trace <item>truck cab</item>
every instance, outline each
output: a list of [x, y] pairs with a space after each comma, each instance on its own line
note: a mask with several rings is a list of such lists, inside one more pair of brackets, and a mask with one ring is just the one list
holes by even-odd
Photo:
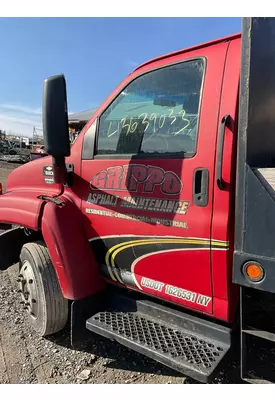
[[[201, 381], [208, 381], [230, 348], [232, 339], [232, 324], [238, 320], [240, 293], [238, 281], [232, 282], [235, 244], [235, 214], [238, 135], [242, 38], [237, 34], [231, 36], [158, 57], [138, 67], [120, 84], [95, 113], [71, 147], [69, 141], [65, 78], [59, 75], [45, 80], [43, 112], [45, 144], [49, 156], [29, 163], [13, 171], [8, 178], [6, 193], [0, 196], [0, 220], [4, 226], [16, 224], [21, 227], [9, 230], [0, 236], [1, 255], [0, 268], [4, 270], [19, 259], [19, 288], [32, 325], [43, 336], [64, 328], [71, 307], [71, 328], [73, 333], [80, 313], [85, 321], [85, 329], [112, 338]], [[43, 287], [41, 274], [55, 282], [54, 287]], [[48, 303], [52, 295], [60, 301], [60, 307]], [[15, 248], [11, 254], [11, 237]], [[160, 341], [163, 334], [165, 345]]]

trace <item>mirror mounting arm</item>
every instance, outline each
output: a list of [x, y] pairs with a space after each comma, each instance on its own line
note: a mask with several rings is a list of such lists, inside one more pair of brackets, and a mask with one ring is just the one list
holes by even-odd
[[54, 182], [58, 184], [66, 184], [68, 180], [68, 175], [64, 157], [54, 157], [53, 155], [52, 159], [53, 171]]

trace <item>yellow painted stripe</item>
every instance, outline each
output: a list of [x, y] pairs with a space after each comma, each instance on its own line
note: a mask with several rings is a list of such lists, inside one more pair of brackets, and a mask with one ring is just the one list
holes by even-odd
[[110, 276], [113, 281], [117, 281], [117, 280], [114, 275], [110, 266], [109, 263], [106, 262], [106, 258], [107, 256], [106, 254], [105, 261], [106, 265]]
[[[116, 269], [111, 270], [113, 271], [118, 281], [122, 284], [124, 284], [124, 283], [120, 277], [119, 274]], [[114, 267], [115, 269], [115, 266]]]
[[215, 239], [211, 240], [211, 244], [216, 245], [218, 245], [222, 247], [227, 247], [229, 246], [229, 242], [226, 241], [214, 240]]
[[114, 275], [113, 274], [112, 270], [110, 266], [107, 266], [108, 271], [110, 276], [113, 281], [117, 281]]
[[114, 269], [111, 268], [109, 264], [108, 267], [109, 269], [110, 267], [110, 269], [113, 273], [114, 274], [116, 279], [122, 284], [124, 284], [124, 283], [120, 277], [118, 271], [117, 272], [116, 268], [114, 264], [113, 267]]

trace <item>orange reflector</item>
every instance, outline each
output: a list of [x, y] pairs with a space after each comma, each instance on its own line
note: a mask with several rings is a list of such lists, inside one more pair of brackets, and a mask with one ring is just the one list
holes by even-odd
[[259, 263], [253, 262], [248, 262], [244, 265], [243, 270], [244, 274], [246, 278], [254, 282], [258, 282], [262, 280], [264, 276], [264, 272], [263, 268]]

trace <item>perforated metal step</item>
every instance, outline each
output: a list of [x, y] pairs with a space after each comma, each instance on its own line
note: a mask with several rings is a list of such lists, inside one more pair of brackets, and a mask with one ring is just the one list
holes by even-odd
[[176, 370], [201, 382], [207, 382], [212, 378], [213, 374], [230, 347], [230, 330], [194, 317], [174, 311], [147, 301], [140, 301], [133, 303], [124, 300], [121, 307], [109, 307], [91, 317], [86, 324], [88, 329], [106, 337], [113, 339]]

